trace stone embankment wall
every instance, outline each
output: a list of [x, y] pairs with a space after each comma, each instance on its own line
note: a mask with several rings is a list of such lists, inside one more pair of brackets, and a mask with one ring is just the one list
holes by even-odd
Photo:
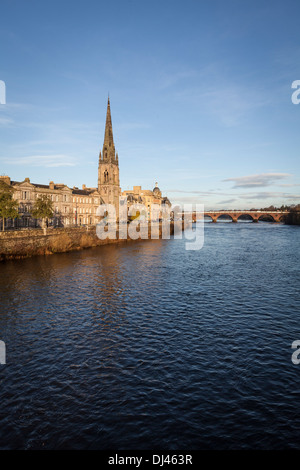
[[286, 222], [287, 224], [292, 225], [300, 225], [300, 211], [296, 211], [291, 210], [287, 217]]
[[[46, 236], [41, 229], [0, 232], [0, 261], [10, 259], [23, 258], [38, 255], [45, 255], [78, 250], [86, 248], [110, 244], [121, 243], [125, 243], [132, 240], [127, 236], [127, 240], [121, 239], [108, 239], [102, 240], [97, 237], [96, 232], [96, 228], [92, 227], [88, 230], [83, 227], [71, 227], [73, 228], [48, 229]], [[174, 231], [174, 225], [171, 224], [170, 231], [171, 235]], [[159, 236], [161, 237], [162, 230], [160, 224], [159, 231]], [[149, 229], [149, 239], [150, 237], [150, 231]]]

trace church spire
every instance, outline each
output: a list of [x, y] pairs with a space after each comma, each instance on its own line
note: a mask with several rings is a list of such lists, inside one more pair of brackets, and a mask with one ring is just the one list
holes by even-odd
[[118, 217], [119, 197], [120, 193], [119, 170], [118, 157], [115, 151], [113, 136], [110, 103], [109, 97], [108, 96], [106, 119], [103, 148], [99, 154], [98, 177], [98, 190], [102, 200], [107, 204], [113, 204], [116, 208], [116, 212]]
[[107, 111], [106, 118], [105, 132], [104, 139], [104, 147], [105, 145], [108, 149], [110, 148], [114, 149], [113, 133], [112, 128], [111, 112], [110, 107], [110, 100], [108, 95]]

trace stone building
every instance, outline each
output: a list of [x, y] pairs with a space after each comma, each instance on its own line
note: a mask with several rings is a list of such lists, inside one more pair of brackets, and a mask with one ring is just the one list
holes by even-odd
[[14, 221], [7, 221], [7, 226], [24, 227], [36, 227], [40, 225], [39, 221], [33, 218], [31, 214], [36, 199], [41, 195], [48, 195], [53, 202], [54, 214], [51, 224], [55, 226], [66, 226], [72, 223], [72, 190], [67, 186], [63, 184], [55, 184], [52, 181], [47, 185], [31, 183], [29, 178], [25, 178], [24, 182], [11, 181], [8, 176], [1, 176], [0, 179], [2, 180], [14, 188], [13, 198], [19, 201], [19, 218]]
[[99, 205], [104, 203], [104, 202], [99, 192], [96, 188], [87, 188], [83, 184], [81, 190], [75, 187], [74, 187], [72, 191], [73, 211], [73, 224], [78, 225], [96, 225], [98, 218], [96, 214], [97, 208]]
[[154, 204], [162, 205], [165, 204], [171, 207], [171, 204], [168, 198], [162, 196], [162, 193], [159, 188], [157, 181], [153, 190], [143, 190], [141, 186], [134, 186], [132, 190], [126, 190], [122, 192], [122, 196], [126, 196], [127, 198], [128, 208], [132, 205], [137, 203], [142, 204], [146, 206], [148, 218], [150, 218], [151, 214], [151, 205]]
[[96, 212], [99, 205], [106, 203], [115, 205], [117, 218], [119, 213], [119, 199], [120, 195], [127, 196], [129, 206], [136, 202], [144, 203], [148, 209], [148, 216], [150, 216], [150, 208], [153, 203], [159, 204], [170, 203], [167, 198], [163, 198], [157, 184], [153, 190], [142, 190], [141, 186], [134, 186], [133, 190], [121, 192], [119, 177], [119, 168], [118, 155], [115, 150], [113, 135], [110, 102], [108, 98], [103, 148], [99, 155], [98, 176], [98, 183], [97, 188], [87, 188], [84, 184], [81, 189], [76, 187], [70, 188], [64, 184], [58, 184], [51, 181], [48, 185], [32, 183], [28, 177], [23, 182], [11, 181], [10, 176], [0, 176], [1, 179], [14, 188], [13, 198], [19, 201], [19, 219], [6, 221], [6, 227], [37, 227], [41, 225], [41, 221], [33, 218], [31, 214], [36, 199], [43, 194], [49, 196], [53, 203], [54, 214], [53, 219], [48, 221], [49, 225], [55, 227], [73, 225], [94, 225], [99, 221]]

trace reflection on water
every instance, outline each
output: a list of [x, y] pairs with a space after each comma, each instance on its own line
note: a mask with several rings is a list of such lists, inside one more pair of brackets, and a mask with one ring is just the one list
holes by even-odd
[[298, 406], [299, 370], [291, 361], [291, 343], [300, 337], [298, 316], [299, 308], [299, 228], [270, 224], [206, 224], [204, 249], [197, 251], [185, 251], [185, 240], [156, 240], [105, 246], [78, 252], [3, 263], [0, 269], [1, 306], [0, 321], [0, 339], [6, 342], [8, 363], [0, 368], [0, 448], [94, 448], [139, 449], [264, 448], [298, 447]]

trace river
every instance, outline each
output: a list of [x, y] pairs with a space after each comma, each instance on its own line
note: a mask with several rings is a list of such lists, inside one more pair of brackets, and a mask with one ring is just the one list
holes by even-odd
[[166, 449], [170, 450], [223, 449], [269, 449], [298, 448], [300, 444], [299, 400], [300, 396], [300, 366], [292, 363], [292, 342], [300, 339], [300, 273], [300, 227], [265, 223], [205, 224], [205, 245], [200, 251], [185, 251], [185, 240], [151, 240], [104, 246], [77, 252], [5, 262], [0, 265], [0, 339], [6, 344], [6, 365], [0, 365], [0, 449]]

